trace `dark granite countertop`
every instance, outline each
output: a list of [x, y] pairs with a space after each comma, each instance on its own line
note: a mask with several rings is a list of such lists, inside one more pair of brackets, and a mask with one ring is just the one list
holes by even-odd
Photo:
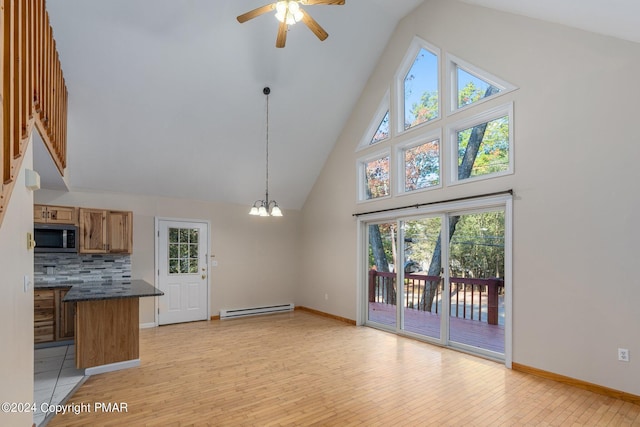
[[129, 281], [113, 281], [91, 282], [84, 282], [73, 285], [64, 298], [62, 302], [76, 302], [113, 299], [134, 298], [165, 295], [164, 293], [153, 286], [149, 283], [143, 280], [131, 280]]
[[75, 285], [80, 285], [86, 282], [79, 280], [67, 280], [69, 281], [49, 282], [34, 282], [34, 289], [60, 289], [69, 288]]

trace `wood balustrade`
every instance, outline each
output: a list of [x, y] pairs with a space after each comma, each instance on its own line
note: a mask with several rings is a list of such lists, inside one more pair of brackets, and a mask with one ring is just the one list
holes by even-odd
[[[466, 319], [483, 321], [483, 310], [485, 319], [488, 324], [495, 325], [499, 324], [499, 296], [504, 288], [504, 280], [496, 278], [483, 279], [473, 278], [450, 277], [450, 316]], [[438, 302], [442, 296], [442, 277], [405, 273], [404, 302], [404, 307], [420, 310], [419, 300], [422, 295], [425, 286], [429, 286], [433, 283], [437, 284], [433, 310], [436, 314], [439, 309]], [[396, 273], [379, 272], [375, 270], [369, 270], [369, 302], [389, 304], [396, 305]]]
[[21, 165], [25, 150], [35, 125], [56, 166], [63, 176], [66, 165], [67, 107], [68, 94], [44, 0], [0, 0], [0, 44], [2, 51], [0, 68], [2, 109], [0, 122], [2, 138], [2, 146], [0, 152], [1, 189], [0, 194], [0, 226]]

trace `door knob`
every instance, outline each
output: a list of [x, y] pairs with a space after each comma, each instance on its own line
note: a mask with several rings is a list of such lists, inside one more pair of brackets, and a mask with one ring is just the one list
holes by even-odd
[[206, 276], [204, 273], [202, 276], [203, 281], [205, 278], [206, 280]]

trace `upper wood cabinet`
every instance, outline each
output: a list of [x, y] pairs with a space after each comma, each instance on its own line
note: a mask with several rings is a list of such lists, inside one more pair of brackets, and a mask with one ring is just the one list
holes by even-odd
[[132, 238], [133, 234], [132, 229], [132, 212], [128, 211], [109, 211], [107, 218], [107, 245], [109, 253], [132, 253]]
[[77, 208], [73, 207], [38, 205], [34, 205], [34, 223], [66, 224], [78, 225]]
[[79, 232], [80, 237], [79, 246], [79, 253], [122, 253], [131, 254], [133, 245], [132, 238], [133, 234], [132, 225], [132, 212], [128, 211], [113, 211], [97, 209], [79, 208], [79, 215], [80, 221]]

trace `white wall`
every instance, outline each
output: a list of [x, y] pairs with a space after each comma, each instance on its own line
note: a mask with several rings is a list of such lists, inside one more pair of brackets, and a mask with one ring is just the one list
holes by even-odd
[[[299, 270], [297, 259], [299, 252], [299, 211], [285, 211], [283, 218], [248, 216], [249, 206], [212, 203], [192, 200], [108, 193], [72, 191], [68, 193], [48, 190], [40, 190], [35, 193], [36, 203], [133, 211], [133, 231], [132, 278], [142, 279], [154, 284], [154, 217], [164, 217], [209, 220], [211, 225], [211, 253], [218, 262], [218, 267], [210, 267], [211, 293], [211, 314], [218, 315], [221, 308], [239, 308], [260, 305], [294, 302], [296, 284]], [[154, 298], [140, 298], [140, 323], [153, 323]]]
[[[636, 77], [640, 74], [640, 45], [453, 1], [428, 0], [400, 24], [381, 57], [302, 211], [302, 271], [325, 271], [329, 274], [309, 274], [297, 289], [297, 303], [344, 317], [356, 319], [356, 223], [352, 213], [514, 188], [513, 362], [635, 394], [640, 396], [640, 292], [636, 268], [640, 230], [636, 223], [640, 208], [637, 186], [640, 151], [637, 115], [640, 92]], [[361, 205], [356, 203], [356, 159], [363, 154], [354, 152], [415, 34], [440, 48], [520, 87], [511, 96], [515, 106], [515, 175]], [[629, 348], [632, 362], [617, 362], [617, 347]]]
[[[27, 233], [32, 231], [33, 205], [33, 193], [25, 187], [25, 168], [32, 168], [32, 143], [29, 143], [0, 231], [0, 287], [2, 294], [0, 301], [0, 340], [2, 347], [0, 354], [0, 402], [33, 402], [33, 361], [34, 355], [33, 332], [33, 289], [32, 285], [25, 293], [22, 280], [26, 274], [32, 281], [33, 275], [33, 251], [27, 249]], [[0, 410], [0, 426], [32, 425], [32, 413], [5, 413]]]

